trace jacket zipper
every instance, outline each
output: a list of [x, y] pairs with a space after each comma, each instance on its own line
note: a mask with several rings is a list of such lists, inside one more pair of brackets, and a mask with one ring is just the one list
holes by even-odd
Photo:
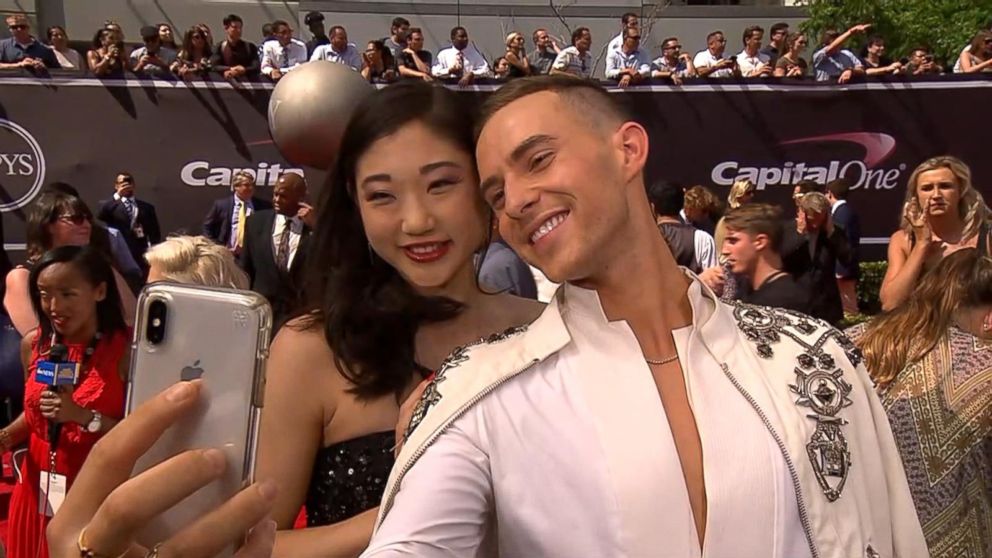
[[447, 422], [430, 436], [415, 452], [406, 462], [400, 471], [389, 493], [382, 503], [383, 511], [376, 527], [380, 526], [391, 509], [394, 499], [399, 490], [402, 480], [412, 467], [422, 456], [426, 451], [447, 429], [451, 424], [463, 415], [479, 401], [494, 391], [505, 382], [526, 371], [539, 363], [541, 359], [534, 359], [525, 367], [503, 377], [483, 390], [457, 410]]
[[721, 363], [722, 370], [734, 386], [749, 403], [756, 412], [776, 442], [785, 460], [792, 479], [799, 510], [800, 519], [811, 553], [812, 558], [819, 558], [819, 553], [815, 545], [809, 522], [808, 514], [802, 493], [797, 471], [784, 443], [764, 413], [753, 398], [743, 387], [729, 369], [727, 363]]

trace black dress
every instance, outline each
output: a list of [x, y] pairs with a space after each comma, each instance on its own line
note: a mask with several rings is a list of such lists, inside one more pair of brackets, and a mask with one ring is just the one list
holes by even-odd
[[308, 527], [324, 526], [342, 521], [378, 506], [382, 499], [388, 476], [395, 460], [393, 450], [395, 443], [395, 431], [389, 431], [370, 434], [321, 448], [316, 457], [305, 504]]

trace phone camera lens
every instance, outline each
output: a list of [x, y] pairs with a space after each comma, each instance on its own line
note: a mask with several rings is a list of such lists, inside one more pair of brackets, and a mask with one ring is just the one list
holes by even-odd
[[149, 318], [147, 322], [146, 333], [147, 340], [153, 345], [161, 343], [165, 336], [165, 332], [167, 309], [165, 302], [160, 300], [154, 300], [149, 305]]

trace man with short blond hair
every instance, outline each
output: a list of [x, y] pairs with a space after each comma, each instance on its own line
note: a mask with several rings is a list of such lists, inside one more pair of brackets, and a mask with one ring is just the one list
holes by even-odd
[[0, 69], [25, 69], [37, 71], [47, 68], [61, 68], [54, 51], [38, 41], [31, 34], [31, 28], [27, 17], [21, 14], [14, 14], [6, 17], [6, 22], [12, 37], [0, 41]]

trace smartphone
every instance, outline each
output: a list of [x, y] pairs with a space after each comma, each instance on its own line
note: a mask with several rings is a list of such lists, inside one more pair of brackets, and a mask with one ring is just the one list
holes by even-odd
[[[155, 283], [145, 287], [140, 296], [133, 337], [126, 407], [127, 414], [179, 381], [202, 379], [201, 397], [194, 410], [174, 424], [137, 462], [133, 474], [138, 474], [186, 450], [216, 448], [226, 452], [227, 467], [222, 478], [202, 489], [152, 521], [139, 533], [138, 542], [149, 547], [167, 539], [198, 518], [221, 505], [253, 480], [256, 447], [265, 383], [265, 368], [272, 325], [272, 310], [262, 295], [251, 292], [167, 283]], [[232, 547], [223, 556], [233, 555]]]

